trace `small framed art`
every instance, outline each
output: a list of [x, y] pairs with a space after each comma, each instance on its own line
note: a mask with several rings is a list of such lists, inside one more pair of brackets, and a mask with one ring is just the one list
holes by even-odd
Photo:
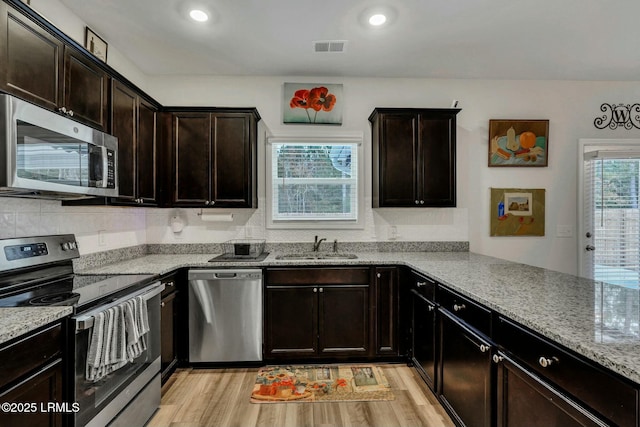
[[488, 167], [497, 167], [507, 166], [515, 167], [548, 167], [548, 146], [549, 120], [489, 120], [489, 136]]
[[85, 48], [95, 56], [104, 62], [108, 61], [107, 60], [107, 54], [108, 44], [100, 37], [88, 27], [86, 27], [85, 36]]

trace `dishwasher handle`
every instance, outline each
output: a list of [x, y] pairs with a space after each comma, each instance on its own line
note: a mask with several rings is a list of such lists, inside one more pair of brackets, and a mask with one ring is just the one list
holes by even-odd
[[196, 270], [188, 270], [188, 280], [248, 280], [246, 279], [259, 280], [262, 278], [262, 270], [258, 269], [214, 269], [200, 269]]

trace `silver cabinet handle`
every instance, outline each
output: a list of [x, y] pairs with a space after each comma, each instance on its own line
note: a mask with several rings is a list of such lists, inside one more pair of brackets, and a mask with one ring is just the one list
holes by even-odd
[[323, 288], [321, 288], [323, 287], [319, 288], [319, 292], [322, 293], [323, 293]]
[[493, 362], [497, 364], [498, 363], [502, 362], [504, 359], [504, 357], [502, 356], [497, 355], [499, 354], [494, 354], [492, 358]]
[[381, 274], [379, 273], [377, 273], [377, 278], [381, 278]]
[[165, 286], [173, 287], [175, 286], [175, 282], [172, 281], [170, 282], [165, 283]]
[[428, 307], [428, 311], [430, 312], [434, 311], [435, 307], [430, 305]]
[[67, 114], [67, 110], [66, 107], [62, 106], [64, 107], [60, 107], [59, 106], [58, 111], [64, 114]]
[[161, 307], [165, 307], [165, 302], [161, 302], [160, 306], [161, 304]]
[[318, 289], [317, 291], [317, 288], [313, 288], [313, 292], [316, 293], [317, 293]]
[[70, 110], [66, 113], [71, 117], [75, 116], [74, 115], [74, 114], [73, 110]]
[[546, 368], [552, 365], [557, 364], [558, 364], [559, 360], [557, 357], [545, 358], [547, 357], [541, 356], [538, 361], [541, 367]]
[[416, 286], [419, 288], [425, 286], [426, 286], [427, 283], [425, 282], [416, 282]]
[[483, 344], [480, 345], [480, 350], [483, 354], [491, 349], [491, 346]]
[[415, 203], [416, 205], [420, 203], [419, 202], [418, 200], [415, 200]]
[[464, 310], [466, 308], [465, 304], [454, 304], [453, 306], [453, 310], [457, 312]]
[[424, 204], [425, 203], [424, 200], [420, 200], [420, 204]]

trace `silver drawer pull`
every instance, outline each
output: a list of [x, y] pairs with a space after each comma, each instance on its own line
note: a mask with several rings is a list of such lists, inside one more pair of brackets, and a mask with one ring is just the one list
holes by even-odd
[[558, 364], [559, 360], [557, 357], [555, 357], [547, 358], [543, 356], [539, 358], [539, 364], [544, 368], [546, 368], [552, 365]]
[[454, 304], [453, 306], [453, 310], [457, 312], [464, 310], [466, 308], [465, 304]]
[[416, 285], [418, 288], [426, 286], [427, 283], [425, 282], [416, 282]]
[[480, 350], [483, 354], [491, 349], [491, 346], [482, 344], [480, 346]]
[[494, 363], [497, 363], [495, 364], [502, 362], [504, 359], [504, 357], [502, 356], [497, 355], [499, 354], [494, 354], [492, 358]]

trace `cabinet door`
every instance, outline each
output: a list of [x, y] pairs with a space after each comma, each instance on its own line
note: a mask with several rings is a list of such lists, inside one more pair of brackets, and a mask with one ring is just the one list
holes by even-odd
[[375, 335], [376, 343], [376, 351], [377, 355], [381, 355], [399, 356], [399, 341], [398, 337], [399, 327], [399, 304], [398, 271], [396, 267], [377, 267], [375, 271], [376, 313], [376, 331]]
[[79, 53], [65, 46], [64, 61], [64, 100], [63, 105], [67, 111], [73, 111], [73, 118], [101, 130], [107, 129], [107, 107], [108, 75], [101, 69]]
[[180, 113], [173, 116], [173, 135], [174, 145], [173, 149], [174, 169], [174, 194], [173, 201], [174, 206], [203, 206], [210, 201], [210, 165], [211, 153], [210, 134], [211, 126], [209, 113]]
[[177, 322], [176, 297], [178, 292], [173, 292], [161, 300], [161, 369], [163, 376], [172, 366], [177, 360]]
[[62, 54], [63, 44], [49, 33], [2, 1], [0, 8], [2, 15], [0, 26], [0, 79], [1, 89], [51, 110], [55, 110], [62, 105]]
[[441, 115], [431, 115], [421, 114], [419, 121], [419, 160], [417, 164], [418, 170], [418, 192], [420, 205], [431, 206], [445, 206], [452, 207], [456, 205], [456, 170], [455, 165], [456, 161], [455, 152], [455, 114]]
[[379, 120], [379, 166], [378, 184], [379, 188], [379, 206], [373, 207], [386, 207], [415, 206], [417, 201], [417, 162], [418, 150], [416, 137], [417, 131], [417, 114], [381, 114]]
[[30, 412], [21, 411], [17, 412], [0, 412], [0, 425], [10, 427], [34, 426], [53, 427], [62, 427], [62, 412], [42, 410], [40, 404], [46, 405], [50, 402], [63, 403], [62, 386], [62, 361], [59, 359], [0, 395], [0, 401], [10, 403], [37, 403], [36, 411]]
[[492, 394], [492, 370], [491, 353], [489, 344], [445, 311], [442, 311], [440, 316], [440, 374], [439, 378], [440, 398], [443, 404], [457, 421], [459, 425], [470, 427], [487, 427], [491, 426]]
[[369, 285], [333, 285], [331, 286], [318, 286], [318, 292], [320, 296], [319, 307], [319, 354], [326, 356], [334, 355], [365, 356], [369, 350]]
[[136, 142], [137, 118], [136, 114], [137, 102], [137, 95], [130, 89], [121, 83], [114, 80], [112, 88], [111, 121], [112, 134], [118, 138], [118, 179], [119, 197], [123, 199], [134, 199], [136, 196]]
[[418, 368], [419, 372], [432, 390], [436, 391], [436, 312], [435, 305], [427, 300], [416, 292], [412, 294], [412, 354], [411, 354], [414, 365]]
[[251, 207], [252, 176], [255, 172], [252, 167], [252, 157], [253, 153], [251, 148], [252, 138], [250, 134], [251, 124], [251, 115], [242, 113], [214, 113], [211, 118], [212, 130], [212, 199], [215, 207]]
[[284, 285], [286, 286], [266, 286], [265, 306], [265, 358], [282, 357], [306, 357], [317, 354], [318, 330], [317, 313], [318, 297], [318, 287], [306, 286]]
[[138, 107], [138, 128], [136, 158], [137, 160], [137, 197], [141, 198], [144, 203], [157, 203], [157, 198], [156, 186], [157, 180], [156, 170], [157, 156], [157, 111], [154, 106], [140, 99]]
[[497, 379], [497, 426], [502, 427], [514, 427], [523, 425], [523, 420], [526, 420], [526, 425], [532, 427], [568, 427], [603, 426], [608, 425], [599, 420], [583, 408], [563, 396], [535, 375], [528, 372], [522, 367], [502, 353], [497, 353], [496, 358], [498, 362]]

